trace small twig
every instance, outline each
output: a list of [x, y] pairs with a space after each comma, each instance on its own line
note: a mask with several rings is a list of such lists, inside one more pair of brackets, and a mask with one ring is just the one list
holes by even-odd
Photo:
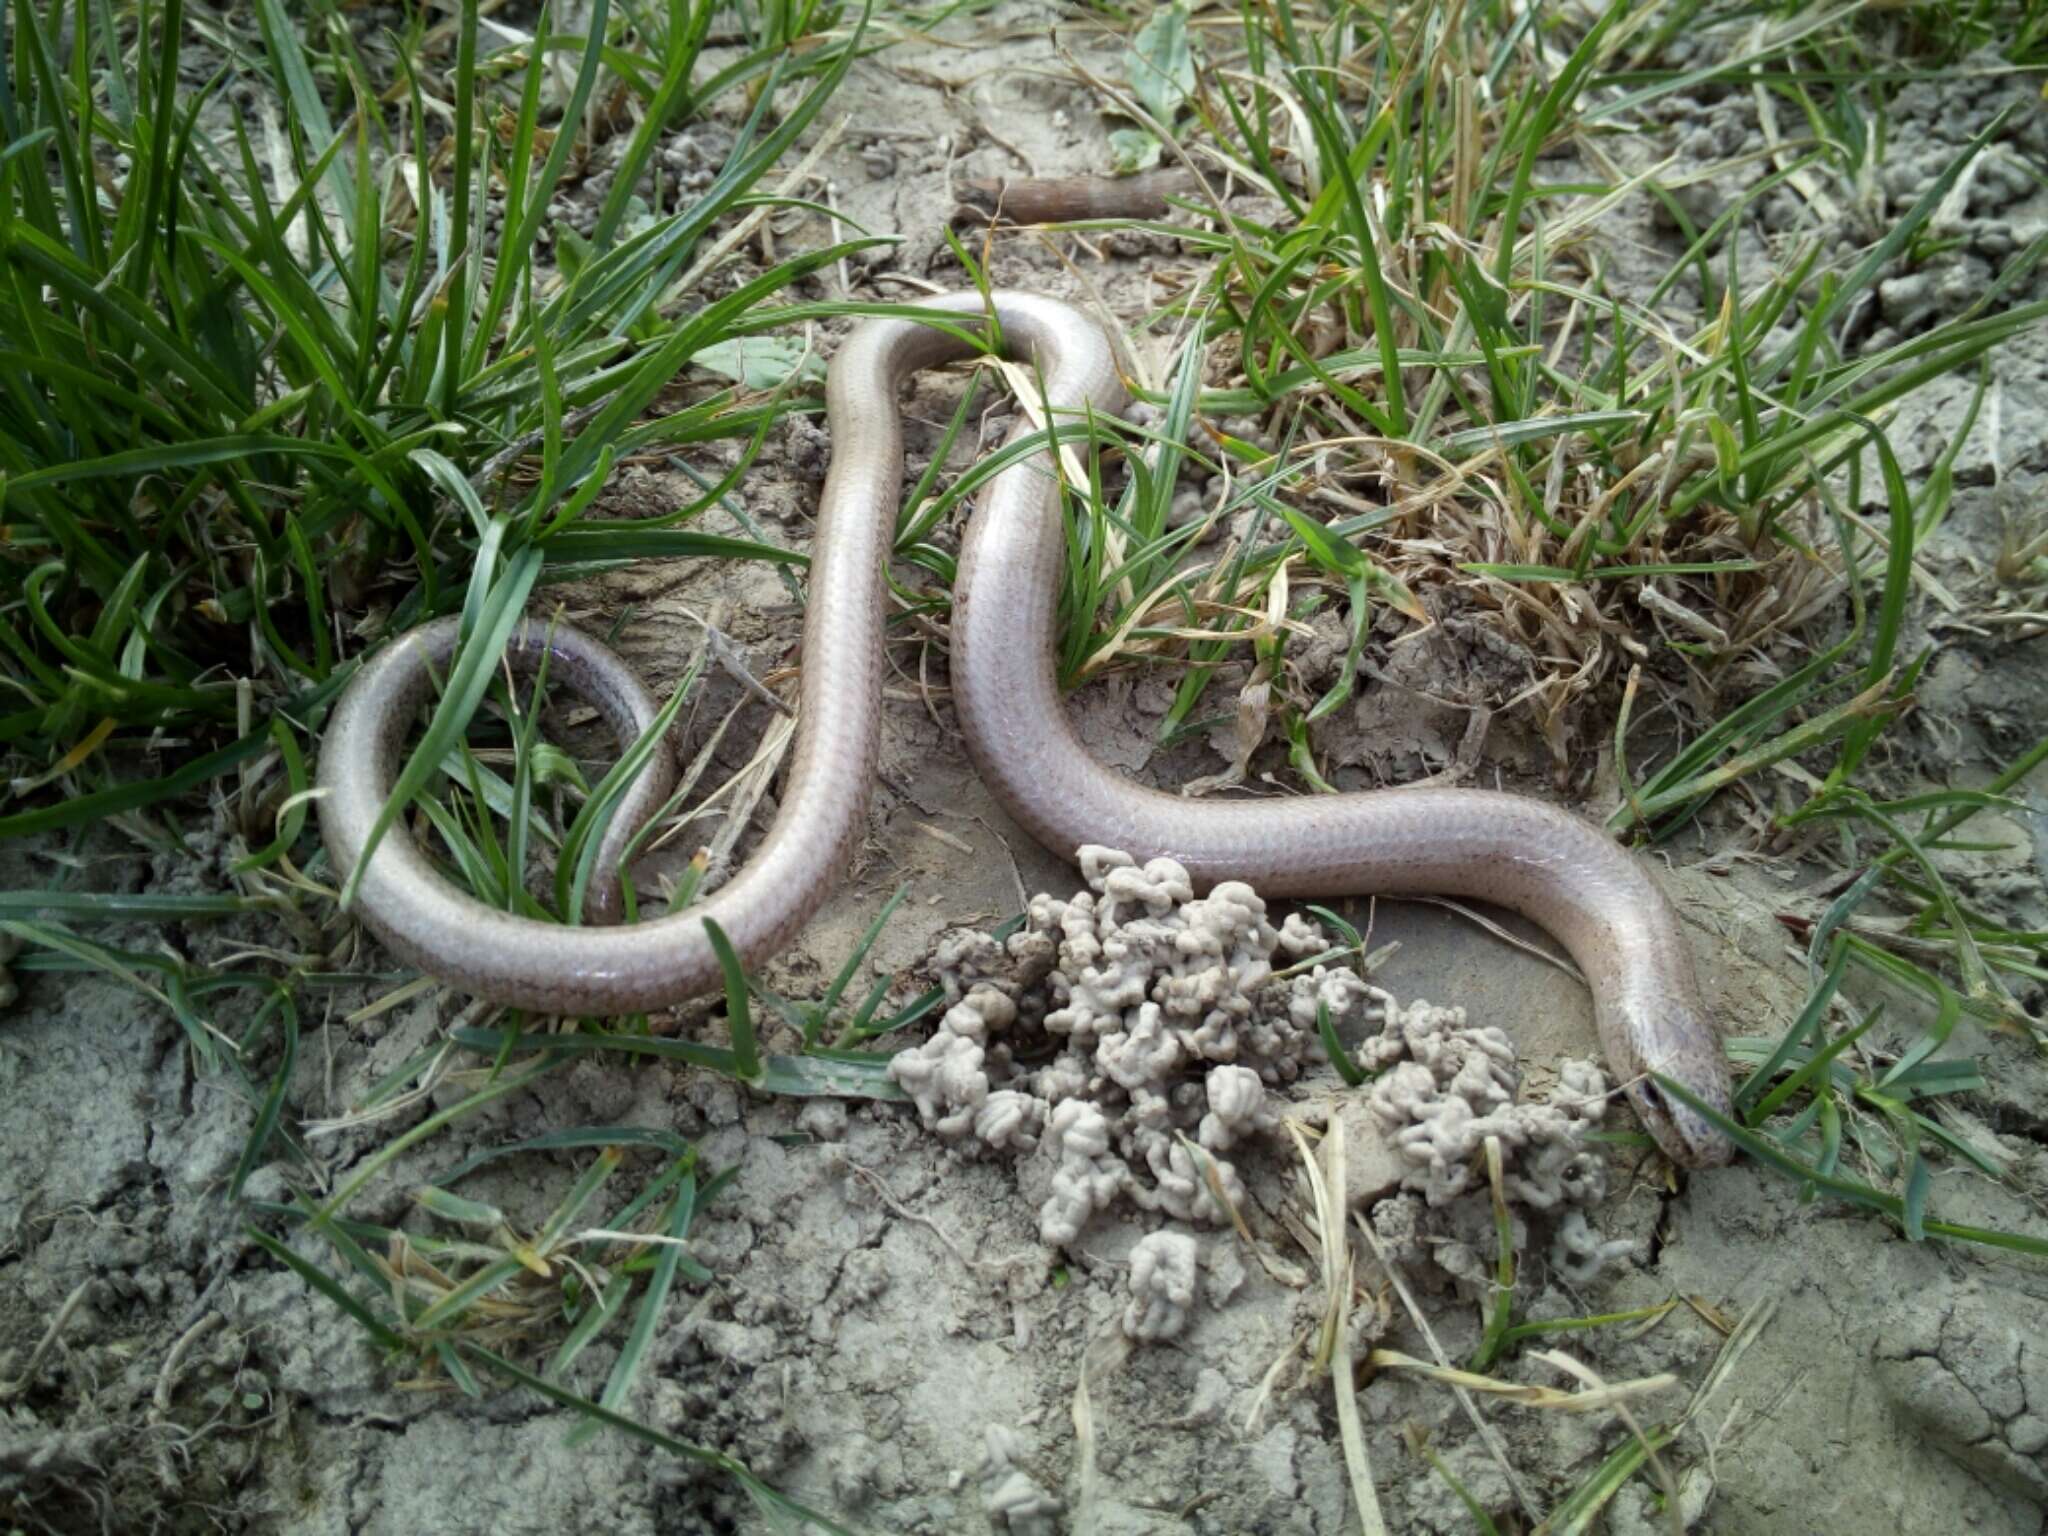
[[994, 838], [997, 846], [1002, 847], [1008, 861], [1013, 883], [1018, 899], [1020, 912], [1028, 912], [1030, 905], [1030, 896], [1027, 890], [1014, 854], [1005, 838], [980, 815], [970, 817]]
[[996, 133], [974, 89], [970, 87], [963, 93], [980, 129], [987, 139], [1008, 153], [1025, 168], [1028, 175], [1038, 177], [1041, 173], [1036, 163], [1022, 148]]
[[[1508, 1381], [1445, 1365], [1432, 1365], [1395, 1350], [1377, 1349], [1369, 1357], [1376, 1368], [1402, 1370], [1449, 1385], [1469, 1388], [1520, 1405], [1576, 1413], [1616, 1407], [1628, 1398], [1662, 1392], [1680, 1384], [1679, 1378], [1670, 1372], [1608, 1386], [1597, 1378], [1580, 1377], [1588, 1382], [1587, 1390], [1573, 1393], [1537, 1384]], [[1577, 1376], [1585, 1369], [1555, 1351], [1533, 1350], [1530, 1354], [1548, 1361]]]
[[210, 1311], [184, 1331], [167, 1352], [153, 1391], [151, 1415], [154, 1420], [168, 1416], [179, 1367], [187, 1350], [223, 1321], [222, 1313]]
[[704, 813], [723, 797], [730, 796], [724, 823], [708, 844], [713, 867], [724, 867], [762, 797], [769, 791], [784, 755], [794, 739], [796, 726], [794, 715], [772, 723], [751, 759], [732, 778], [706, 798], [692, 817]]
[[773, 198], [789, 198], [809, 178], [819, 160], [835, 146], [847, 127], [848, 119], [842, 118], [836, 125], [826, 131], [798, 165], [780, 184], [771, 198], [763, 200], [697, 260], [690, 269], [668, 287], [661, 302], [664, 306], [681, 296], [692, 293], [707, 274], [719, 266], [763, 225], [774, 206]]
[[1076, 1436], [1076, 1475], [1077, 1491], [1072, 1529], [1079, 1533], [1096, 1530], [1098, 1516], [1095, 1505], [1099, 1494], [1098, 1449], [1099, 1443], [1089, 1378], [1093, 1369], [1112, 1370], [1122, 1365], [1132, 1347], [1119, 1330], [1113, 1330], [1093, 1340], [1083, 1351], [1070, 1413]]
[[1777, 1298], [1766, 1296], [1746, 1313], [1722, 1347], [1695, 1391], [1679, 1421], [1681, 1428], [1699, 1416], [1741, 1359], [1755, 1343], [1774, 1317], [1778, 1306]]
[[1472, 922], [1494, 937], [1555, 967], [1582, 984], [1586, 984], [1585, 976], [1568, 959], [1552, 954], [1541, 946], [1516, 936], [1499, 924], [1468, 907], [1447, 898], [1411, 895], [1399, 899], [1442, 907]]
[[1085, 68], [1055, 36], [1055, 46], [1062, 60], [1077, 78], [1106, 98], [1122, 113], [1149, 130], [1182, 164], [1200, 188], [1201, 195], [1221, 219], [1222, 200], [1189, 151], [1167, 125], [1160, 122], [1133, 98]]
[[1730, 647], [1730, 638], [1723, 628], [1668, 597], [1651, 582], [1644, 582], [1636, 591], [1635, 595], [1640, 605], [1664, 616], [1686, 629], [1724, 650]]
[[1013, 1270], [1043, 1262], [1036, 1254], [1022, 1253], [995, 1260], [978, 1260], [970, 1257], [930, 1218], [909, 1208], [892, 1193], [878, 1173], [866, 1166], [848, 1161], [847, 1166], [849, 1171], [863, 1179], [874, 1191], [879, 1201], [895, 1216], [929, 1230], [962, 1267], [974, 1273], [990, 1274], [998, 1278], [1006, 1276]]
[[[547, 429], [543, 426], [523, 435], [487, 459], [470, 478], [471, 487], [482, 501], [488, 501], [488, 491], [514, 467], [524, 456], [543, 443]], [[563, 416], [559, 429], [564, 442], [613, 403], [613, 394], [572, 410]]]
[[353, 1028], [373, 1020], [415, 998], [431, 991], [438, 985], [431, 977], [422, 975], [404, 983], [369, 1003], [348, 1013], [342, 1021], [346, 1027]]
[[1321, 1340], [1315, 1356], [1316, 1368], [1330, 1372], [1339, 1428], [1339, 1437], [1362, 1536], [1385, 1536], [1387, 1529], [1378, 1499], [1358, 1407], [1350, 1326], [1354, 1281], [1353, 1262], [1346, 1243], [1347, 1209], [1344, 1124], [1340, 1115], [1332, 1118], [1322, 1151], [1329, 1164], [1327, 1179], [1322, 1160], [1311, 1148], [1303, 1128], [1291, 1119], [1286, 1126], [1296, 1145], [1310, 1190], [1321, 1243], [1321, 1265], [1327, 1298]]
[[945, 285], [937, 283], [925, 278], [903, 273], [891, 272], [878, 272], [872, 276], [871, 281], [876, 284], [890, 283], [910, 287], [927, 294], [941, 294], [948, 291]]
[[[302, 1135], [312, 1140], [386, 1120], [430, 1099], [450, 1070], [456, 1048], [452, 1042], [444, 1042], [413, 1089], [372, 1108], [354, 1111], [330, 1119], [306, 1122], [302, 1127]], [[474, 1005], [456, 1020], [455, 1027], [482, 1027], [482, 1013], [491, 1005]]]
[[913, 823], [914, 829], [942, 844], [964, 855], [972, 856], [975, 852], [973, 845], [963, 838], [925, 822]]
[[796, 711], [792, 706], [752, 674], [742, 648], [721, 630], [696, 612], [686, 607], [679, 607], [678, 611], [698, 625], [705, 635], [711, 659], [752, 697], [787, 717], [794, 718]]
[[1531, 1355], [1580, 1380], [1589, 1389], [1573, 1398], [1574, 1403], [1587, 1399], [1604, 1398], [1641, 1448], [1665, 1499], [1665, 1513], [1673, 1536], [1685, 1536], [1679, 1484], [1627, 1406], [1623, 1398], [1664, 1385], [1677, 1385], [1677, 1377], [1668, 1374], [1611, 1387], [1592, 1368], [1558, 1350], [1532, 1350]]
[[[844, 243], [844, 235], [837, 205], [837, 184], [829, 180], [824, 183], [822, 200], [830, 213], [831, 238], [834, 245]], [[852, 295], [852, 284], [847, 259], [842, 255], [835, 263], [841, 299], [850, 299]]]
[[77, 1285], [63, 1303], [33, 1350], [21, 1375], [12, 1383], [0, 1383], [0, 1402], [19, 1395], [32, 1384], [41, 1365], [53, 1348], [72, 1315], [83, 1302], [91, 1283], [90, 1277]]
[[[1542, 1511], [1510, 1461], [1498, 1430], [1479, 1414], [1474, 1399], [1461, 1383], [1452, 1380], [1450, 1388], [1487, 1449], [1502, 1471], [1516, 1500], [1532, 1523], [1541, 1521]], [[1359, 1215], [1356, 1224], [1378, 1263], [1440, 1367], [1445, 1370], [1453, 1370], [1449, 1357], [1403, 1278], [1389, 1260], [1369, 1221]]]
[[1485, 705], [1461, 706], [1445, 699], [1444, 704], [1450, 708], [1468, 707], [1467, 725], [1449, 767], [1402, 787], [1408, 789], [1431, 787], [1453, 787], [1470, 777], [1479, 765], [1486, 738], [1495, 713]]

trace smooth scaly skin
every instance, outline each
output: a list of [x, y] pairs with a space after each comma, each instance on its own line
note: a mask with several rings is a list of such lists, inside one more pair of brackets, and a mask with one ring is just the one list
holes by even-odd
[[[1056, 480], [1043, 453], [1006, 469], [989, 485], [962, 549], [952, 626], [952, 692], [971, 757], [1004, 808], [1041, 843], [1068, 856], [1087, 842], [1184, 863], [1199, 886], [1241, 879], [1271, 897], [1430, 893], [1485, 899], [1522, 913], [1559, 938], [1588, 979], [1608, 1065], [1667, 1154], [1686, 1166], [1725, 1163], [1733, 1148], [1705, 1119], [1659, 1093], [1643, 1074], [1659, 1071], [1725, 1111], [1729, 1093], [1717, 1035], [1701, 1003], [1679, 917], [1640, 863], [1587, 821], [1530, 799], [1479, 790], [1395, 790], [1263, 800], [1189, 799], [1135, 785], [1090, 758], [1057, 696], [1052, 656], [1064, 547]], [[720, 984], [702, 920], [716, 920], [750, 964], [777, 951], [816, 909], [860, 837], [878, 751], [886, 558], [902, 483], [899, 385], [916, 370], [972, 354], [963, 342], [911, 320], [875, 320], [848, 338], [829, 371], [828, 416], [833, 452], [813, 545], [798, 734], [779, 812], [759, 850], [732, 882], [687, 910], [627, 928], [560, 927], [487, 909], [437, 875], [397, 826], [382, 839], [357, 894], [360, 915], [391, 947], [421, 968], [475, 994], [537, 1011], [600, 1015], [656, 1009]], [[426, 664], [445, 665], [454, 632], [446, 620], [410, 634], [367, 665], [343, 697], [321, 756], [322, 830], [339, 871], [351, 869], [391, 784], [403, 731], [428, 692]], [[1006, 353], [1035, 359], [1052, 409], [1118, 412], [1126, 401], [1104, 333], [1077, 309], [1029, 294], [996, 294]], [[625, 739], [639, 734], [655, 707], [624, 663], [585, 637], [557, 632], [551, 675], [592, 696]], [[618, 815], [608, 857], [666, 797], [674, 767], [657, 760]], [[545, 632], [536, 624], [514, 638], [514, 664], [530, 667]], [[968, 317], [983, 313], [976, 294], [918, 301]], [[601, 921], [616, 904], [615, 881], [596, 894], [586, 915]]]

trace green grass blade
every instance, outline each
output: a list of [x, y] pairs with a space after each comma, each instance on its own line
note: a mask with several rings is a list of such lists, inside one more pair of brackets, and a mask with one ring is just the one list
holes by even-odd
[[365, 846], [341, 894], [340, 904], [348, 908], [374, 849], [390, 826], [412, 803], [464, 732], [490, 684], [540, 569], [539, 553], [530, 549], [514, 557], [503, 578], [491, 586], [476, 625], [461, 644], [444, 691], [421, 742], [407, 762], [366, 838]]
[[746, 973], [738, 955], [720, 926], [708, 917], [703, 920], [705, 932], [717, 956], [724, 979], [728, 1022], [733, 1042], [734, 1073], [743, 1081], [760, 1082], [762, 1069], [754, 1032]]

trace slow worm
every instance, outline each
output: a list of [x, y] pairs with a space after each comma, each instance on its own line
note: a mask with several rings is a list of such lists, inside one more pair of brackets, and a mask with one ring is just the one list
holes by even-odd
[[[1524, 914], [1562, 942], [1590, 983], [1606, 1061], [1666, 1154], [1689, 1167], [1725, 1163], [1733, 1147], [1711, 1123], [1661, 1092], [1646, 1074], [1663, 1073], [1726, 1112], [1727, 1074], [1676, 911], [1638, 860], [1585, 820], [1530, 798], [1466, 789], [1402, 789], [1256, 800], [1188, 799], [1134, 784], [1093, 759], [1066, 716], [1051, 661], [1065, 548], [1057, 480], [1043, 451], [1006, 468], [987, 485], [961, 553], [952, 622], [951, 689], [970, 757], [1006, 811], [1046, 847], [1070, 858], [1086, 842], [1181, 861], [1202, 888], [1232, 878], [1273, 897], [1438, 893], [1490, 901]], [[756, 854], [730, 882], [694, 906], [631, 926], [616, 926], [619, 852], [668, 795], [675, 769], [664, 750], [641, 775], [615, 817], [582, 927], [557, 925], [495, 910], [458, 891], [395, 823], [378, 844], [357, 890], [357, 913], [402, 958], [461, 989], [528, 1010], [598, 1016], [657, 1009], [717, 987], [721, 976], [703, 922], [715, 919], [750, 965], [783, 947], [819, 905], [861, 836], [879, 748], [886, 563], [903, 484], [899, 386], [917, 370], [974, 354], [967, 342], [922, 322], [888, 317], [863, 323], [842, 345], [827, 378], [832, 456], [812, 545], [798, 731], [779, 809]], [[406, 731], [457, 647], [454, 619], [413, 630], [365, 664], [341, 698], [320, 755], [321, 826], [338, 877], [351, 872], [392, 784]], [[1050, 412], [1118, 413], [1127, 399], [1105, 334], [1076, 308], [1032, 294], [996, 294], [1003, 352], [1037, 363]], [[656, 703], [622, 660], [586, 635], [528, 620], [507, 651], [511, 666], [528, 672], [551, 647], [550, 676], [590, 699], [624, 741], [643, 733]], [[973, 293], [918, 301], [985, 328], [984, 301]]]

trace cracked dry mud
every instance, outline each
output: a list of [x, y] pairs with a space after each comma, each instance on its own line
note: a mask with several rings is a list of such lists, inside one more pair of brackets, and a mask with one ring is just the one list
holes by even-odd
[[[361, 1210], [395, 1220], [408, 1190], [475, 1149], [577, 1123], [671, 1126], [740, 1177], [698, 1220], [692, 1253], [717, 1278], [672, 1298], [631, 1409], [659, 1429], [733, 1451], [774, 1484], [868, 1532], [1012, 1530], [1325, 1536], [1354, 1527], [1327, 1387], [1266, 1375], [1315, 1319], [1315, 1297], [1256, 1264], [1224, 1229], [1199, 1228], [1188, 1318], [1172, 1342], [1125, 1342], [1132, 1265], [1187, 1273], [1146, 1212], [1100, 1215], [1062, 1259], [1040, 1244], [1038, 1208], [1004, 1165], [953, 1158], [906, 1109], [763, 1102], [709, 1076], [584, 1064], [401, 1158]], [[26, 976], [0, 1033], [0, 1522], [62, 1530], [692, 1533], [765, 1529], [730, 1484], [614, 1435], [568, 1449], [570, 1417], [528, 1396], [408, 1392], [348, 1319], [249, 1245], [221, 1196], [251, 1122], [243, 1096], [194, 1068], [183, 1034], [161, 1011], [101, 978]], [[1596, 1223], [1633, 1253], [1582, 1291], [1532, 1255], [1520, 1299], [1529, 1316], [1568, 1316], [1698, 1297], [1720, 1316], [1767, 1315], [1670, 1453], [1695, 1530], [1774, 1536], [1824, 1529], [2037, 1534], [2048, 1489], [2048, 1271], [2027, 1259], [1903, 1240], [1868, 1214], [1816, 1201], [1749, 1165], [1687, 1177], [1675, 1192], [1622, 1156]], [[826, 161], [851, 219], [911, 237], [893, 267], [950, 280], [935, 232], [950, 205], [943, 178], [1015, 173], [997, 133], [1048, 172], [1099, 169], [1104, 151], [1087, 93], [1031, 69], [1057, 69], [1039, 6], [1009, 2], [990, 14], [1008, 40], [856, 68], [834, 110], [857, 125]], [[974, 779], [946, 715], [902, 690], [887, 703], [883, 771], [860, 867], [767, 979], [785, 994], [815, 992], [900, 881], [912, 891], [871, 957], [877, 972], [917, 973], [943, 929], [991, 924], [1077, 877], [1010, 825]], [[1898, 771], [1979, 783], [2048, 720], [2047, 641], [1968, 621], [2011, 510], [2040, 502], [2048, 469], [2048, 336], [1993, 355], [2003, 411], [1976, 424], [1928, 573], [1967, 601], [1962, 617], [1929, 606], [1916, 623], [1940, 648], [1893, 748]], [[1426, 646], [1368, 650], [1370, 683], [1321, 745], [1341, 788], [1462, 771], [1550, 793], [1554, 747], [1511, 710], [1475, 736], [1470, 721], [1527, 682], [1529, 658], [1453, 610]], [[1508, 1030], [1528, 1068], [1597, 1054], [1586, 996], [1571, 978], [1433, 906], [1378, 903], [1372, 942], [1401, 945], [1375, 981]], [[1776, 1034], [1805, 991], [1776, 915], [1813, 911], [1818, 874], [1736, 858], [1707, 830], [1674, 844], [1662, 877], [1694, 931], [1708, 999], [1733, 1033]], [[790, 658], [798, 610], [774, 573], [704, 564], [646, 565], [574, 591], [571, 617], [636, 613], [622, 646], [661, 691], [684, 671], [699, 633], [685, 610], [714, 618], [765, 672]], [[1933, 1204], [1948, 1220], [2040, 1233], [2048, 1167], [2048, 1074], [2015, 1040], [1963, 1024], [1949, 1049], [1981, 1054], [1992, 1086], [1957, 1111], [2008, 1162], [2011, 1188], [1942, 1163]], [[1442, 1388], [1386, 1375], [1362, 1394], [1367, 1439], [1391, 1527], [1420, 1534], [1474, 1529], [1459, 1498], [1406, 1448], [1404, 1428], [1420, 1429], [1474, 1498], [1506, 1518], [1518, 1494]], [[307, 1121], [336, 1113], [443, 1028], [454, 1004], [430, 995], [351, 1023], [368, 991], [310, 1019], [288, 1112]], [[1923, 325], [1973, 283], [2003, 237], [2040, 229], [2048, 194], [1988, 169], [1955, 203], [1947, 253], [1881, 288], [1864, 344]], [[1019, 233], [996, 244], [995, 279], [1077, 296], [1081, 277], [1125, 316], [1147, 308], [1149, 266], [1188, 258], [1149, 236], [1092, 251]], [[1074, 704], [1099, 754], [1165, 784], [1217, 772], [1231, 741], [1152, 748], [1163, 692], [1144, 680], [1091, 687]], [[1624, 1437], [1609, 1419], [1491, 1411], [1518, 1477], [1545, 1506], [1579, 1483]], [[2024, 926], [2047, 927], [2048, 820], [2000, 817], [2003, 849], [1961, 861], [1963, 898]], [[1651, 1330], [1573, 1334], [1569, 1348], [1610, 1380], [1673, 1371], [1696, 1383], [1725, 1340], [1684, 1305]], [[1880, 216], [1997, 105], [1990, 84], [1978, 97], [1902, 102]], [[824, 446], [798, 422], [750, 474], [748, 508], [790, 543], [806, 538]], [[231, 851], [203, 839], [178, 866], [127, 857], [109, 834], [90, 842], [110, 889], [220, 889]], [[1948, 377], [1906, 402], [1891, 429], [1909, 476], [1925, 475], [1960, 418], [1973, 381]], [[1659, 152], [1722, 154], [1762, 133], [1743, 97], [1681, 101]], [[575, 1174], [569, 1163], [531, 1156], [479, 1174], [472, 1192], [528, 1220], [546, 1212]], [[1249, 1220], [1293, 1257], [1276, 1217], [1296, 1199], [1291, 1155], [1282, 1146], [1241, 1156]], [[1617, 272], [1662, 273], [1676, 240], [1639, 201], [1605, 230]], [[1447, 1290], [1427, 1298], [1441, 1343], [1457, 1359], [1479, 1342], [1478, 1309]], [[244, 923], [150, 930], [202, 958], [266, 936]], [[911, 395], [914, 475], [956, 386], [926, 378]], [[620, 477], [611, 510], [668, 505], [686, 483], [661, 470]], [[323, 1138], [319, 1155], [344, 1172], [409, 1121]], [[1668, 1530], [1639, 1479], [1604, 1517], [1616, 1533]], [[0, 886], [44, 884], [42, 849], [0, 846]], [[2042, 109], [2023, 105], [1998, 163], [2041, 155]], [[740, 699], [715, 673], [690, 725], [692, 746]], [[592, 1346], [574, 1383], [595, 1392], [618, 1344]], [[1289, 1094], [1330, 1097], [1336, 1079], [1314, 1058]], [[1073, 1414], [1084, 1381], [1092, 1433], [1085, 1464]], [[29, 1373], [39, 1340], [73, 1294], [77, 1305]], [[1914, 1000], [1897, 997], [1891, 1028], [1911, 1034]], [[749, 705], [733, 741], [749, 741], [766, 716]], [[1400, 1321], [1385, 1341], [1425, 1353]], [[2048, 812], [2048, 778], [2024, 788]], [[1585, 740], [1605, 738], [1597, 699]], [[1571, 1385], [1529, 1362], [1524, 1378]]]

